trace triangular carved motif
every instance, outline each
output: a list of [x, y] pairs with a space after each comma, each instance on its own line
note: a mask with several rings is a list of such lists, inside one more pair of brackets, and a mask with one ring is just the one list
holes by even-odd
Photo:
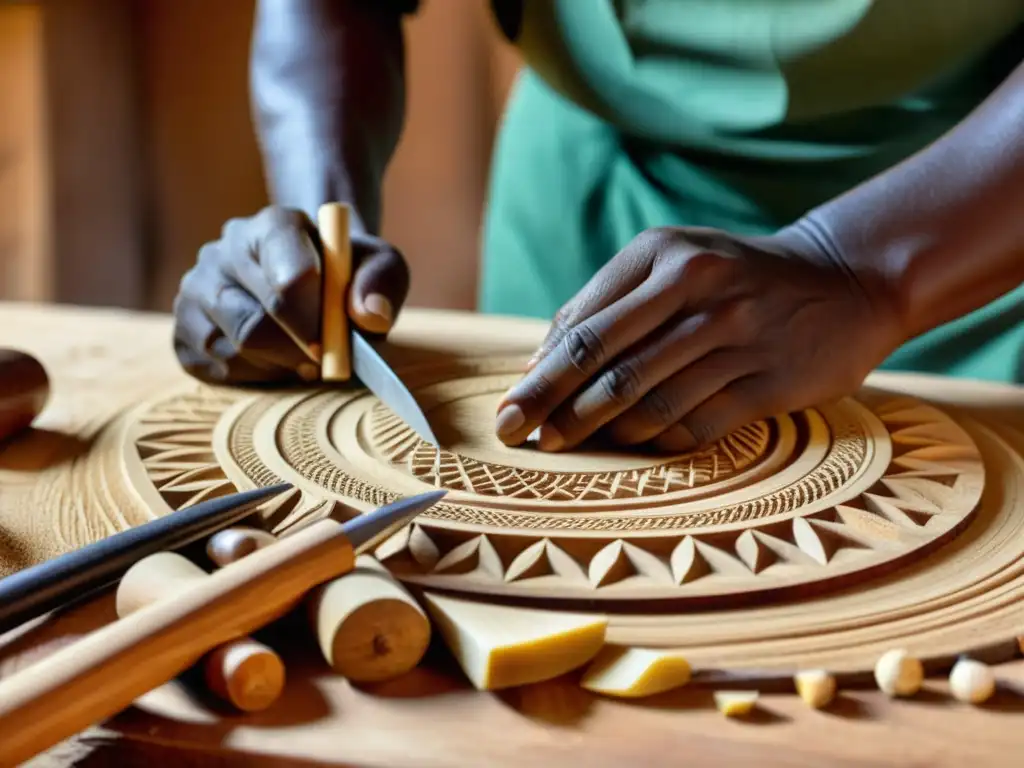
[[637, 574], [636, 569], [626, 553], [621, 540], [617, 540], [610, 543], [599, 551], [591, 560], [589, 565], [588, 574], [591, 585], [596, 588], [611, 584]]
[[940, 514], [943, 508], [952, 502], [953, 491], [945, 485], [933, 482], [926, 478], [887, 478], [882, 478], [882, 482], [899, 501], [903, 507], [908, 504], [921, 511], [929, 511], [935, 514]]
[[865, 500], [868, 510], [877, 514], [881, 517], [905, 528], [915, 529], [925, 525], [936, 512], [929, 509], [925, 510], [916, 507], [903, 500], [890, 497], [885, 497], [874, 494], [865, 494], [861, 497]]
[[433, 569], [434, 573], [441, 575], [462, 575], [474, 572], [479, 572], [488, 576], [500, 578], [502, 571], [500, 559], [490, 541], [486, 535], [481, 534], [460, 544], [442, 556]]
[[846, 533], [842, 524], [832, 523], [824, 521], [798, 517], [793, 520], [793, 527], [794, 535], [800, 549], [820, 565], [827, 565], [840, 549], [870, 549], [862, 543], [853, 538]]
[[670, 560], [672, 575], [674, 582], [679, 585], [693, 582], [712, 573], [712, 569], [705, 558], [701, 554], [694, 539], [687, 535], [677, 544], [672, 553]]
[[505, 573], [505, 582], [519, 581], [552, 575], [556, 572], [548, 554], [549, 543], [547, 539], [542, 539], [532, 544], [515, 557]]
[[738, 537], [735, 547], [736, 554], [752, 573], [760, 573], [778, 561], [778, 557], [776, 553], [765, 545], [753, 531], [747, 530]]

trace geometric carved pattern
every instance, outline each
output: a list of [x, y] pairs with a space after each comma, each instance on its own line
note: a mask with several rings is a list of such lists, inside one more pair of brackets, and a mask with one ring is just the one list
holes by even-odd
[[709, 449], [688, 454], [680, 459], [633, 470], [613, 470], [601, 472], [568, 472], [520, 467], [483, 461], [442, 449], [439, 462], [433, 447], [424, 443], [399, 417], [382, 405], [377, 405], [370, 413], [371, 440], [388, 463], [404, 465], [407, 472], [432, 486], [464, 491], [483, 496], [536, 499], [551, 502], [571, 503], [597, 499], [657, 496], [678, 490], [689, 489], [731, 477], [753, 464], [766, 454], [770, 437], [768, 423], [761, 421], [744, 427], [717, 443]]
[[909, 398], [869, 394], [750, 425], [703, 451], [674, 456], [599, 453], [545, 456], [529, 449], [506, 449], [489, 434], [495, 403], [515, 377], [492, 375], [479, 367], [476, 375], [460, 381], [440, 381], [417, 392], [443, 445], [440, 456], [366, 392], [341, 390], [285, 395], [235, 395], [212, 389], [155, 403], [137, 424], [135, 446], [152, 482], [173, 508], [234, 489], [288, 480], [297, 488], [264, 506], [264, 516], [279, 533], [309, 518], [328, 515], [341, 519], [431, 486], [449, 488], [450, 496], [384, 544], [376, 554], [400, 579], [464, 593], [503, 595], [549, 603], [658, 601], [723, 605], [760, 596], [829, 590], [906, 563], [942, 544], [968, 521], [980, 496], [984, 477], [978, 450], [966, 432], [940, 410]]

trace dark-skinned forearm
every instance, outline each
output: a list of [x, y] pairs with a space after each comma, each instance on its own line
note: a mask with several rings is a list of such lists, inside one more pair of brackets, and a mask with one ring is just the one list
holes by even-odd
[[1024, 65], [1020, 66], [967, 118], [934, 143], [903, 162], [815, 210], [795, 225], [796, 232], [815, 238], [857, 274], [892, 297], [908, 339], [969, 313], [1011, 291], [1024, 281]]
[[315, 220], [317, 208], [329, 199], [350, 202], [359, 214], [352, 229], [378, 235], [380, 226], [381, 181], [400, 136], [404, 119], [404, 57], [400, 15], [395, 11], [374, 8], [374, 0], [257, 0], [250, 70], [254, 117], [272, 199], [278, 205], [300, 209]]

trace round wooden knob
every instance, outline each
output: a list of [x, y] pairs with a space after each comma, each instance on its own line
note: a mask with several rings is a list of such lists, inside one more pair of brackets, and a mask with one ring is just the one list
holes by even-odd
[[0, 349], [0, 443], [31, 425], [44, 408], [49, 397], [50, 387], [49, 378], [45, 369], [37, 359], [24, 352], [11, 349]]
[[373, 683], [395, 678], [414, 669], [425, 655], [431, 639], [431, 624], [426, 614], [415, 600], [388, 572], [376, 559], [368, 555], [361, 555], [356, 562], [356, 568], [351, 572], [312, 591], [308, 605], [310, 620], [325, 659], [334, 671], [355, 683]]
[[275, 536], [267, 531], [250, 527], [239, 526], [222, 530], [215, 533], [209, 538], [206, 548], [206, 554], [215, 565], [222, 567], [235, 562], [276, 541]]

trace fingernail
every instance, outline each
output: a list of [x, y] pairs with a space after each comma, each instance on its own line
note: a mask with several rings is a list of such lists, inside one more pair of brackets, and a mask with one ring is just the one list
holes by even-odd
[[297, 372], [300, 377], [307, 381], [312, 381], [318, 379], [320, 374], [319, 368], [315, 365], [311, 363], [302, 363], [297, 366]]
[[517, 431], [525, 424], [526, 418], [524, 413], [520, 406], [515, 404], [511, 404], [502, 409], [497, 415], [496, 424], [496, 430], [499, 437], [509, 437]]
[[544, 424], [541, 428], [538, 443], [540, 450], [554, 452], [559, 451], [565, 444], [564, 438], [556, 428], [549, 424]]
[[378, 293], [371, 293], [365, 299], [363, 303], [364, 310], [369, 314], [373, 315], [388, 324], [392, 323], [394, 316], [393, 304], [384, 296]]
[[498, 402], [497, 408], [496, 410], [499, 414], [506, 406], [514, 391], [516, 387], [513, 386], [502, 396]]
[[318, 364], [322, 362], [322, 346], [318, 343], [312, 343], [307, 346], [308, 351], [314, 362], [318, 363]]

